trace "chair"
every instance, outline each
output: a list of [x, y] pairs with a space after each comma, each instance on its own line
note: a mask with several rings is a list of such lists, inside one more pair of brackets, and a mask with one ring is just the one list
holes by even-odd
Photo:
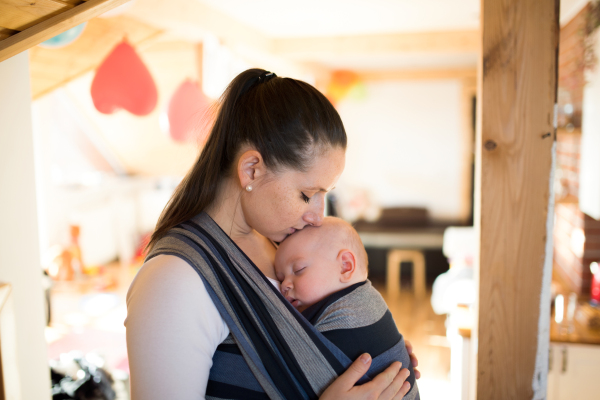
[[425, 263], [423, 252], [415, 250], [406, 250], [392, 249], [388, 251], [387, 260], [386, 282], [387, 288], [387, 294], [392, 298], [398, 297], [400, 293], [400, 270], [402, 262], [410, 261], [413, 266], [413, 288], [416, 298], [420, 299], [424, 297], [426, 292]]

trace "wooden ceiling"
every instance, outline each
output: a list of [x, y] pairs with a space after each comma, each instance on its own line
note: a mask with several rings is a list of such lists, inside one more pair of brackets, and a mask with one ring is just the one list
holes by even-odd
[[129, 17], [119, 16], [108, 18], [95, 18], [89, 21], [82, 34], [77, 40], [65, 47], [48, 49], [38, 46], [31, 48], [29, 52], [32, 96], [35, 99], [95, 69], [115, 46], [124, 39], [137, 48], [142, 49], [160, 37], [163, 31]]
[[82, 23], [113, 8], [125, 3], [130, 0], [5, 0], [0, 0], [0, 62], [32, 47], [50, 38]]

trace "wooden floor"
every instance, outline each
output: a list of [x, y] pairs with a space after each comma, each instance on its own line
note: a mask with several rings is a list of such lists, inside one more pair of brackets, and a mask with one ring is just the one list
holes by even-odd
[[431, 307], [430, 298], [431, 293], [429, 290], [426, 298], [420, 301], [416, 300], [410, 288], [403, 286], [399, 298], [392, 302], [386, 295], [384, 285], [376, 283], [374, 285], [380, 292], [386, 301], [400, 332], [406, 340], [410, 341], [419, 360], [419, 369], [424, 379], [429, 380], [449, 381], [450, 363], [450, 350], [449, 343], [446, 338], [445, 315], [436, 315]]

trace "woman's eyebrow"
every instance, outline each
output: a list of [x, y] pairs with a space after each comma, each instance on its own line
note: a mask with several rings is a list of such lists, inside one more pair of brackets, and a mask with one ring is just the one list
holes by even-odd
[[313, 187], [308, 187], [310, 188], [306, 188], [308, 189], [306, 190], [317, 191], [327, 192], [332, 190], [336, 188], [334, 187], [329, 190], [323, 188]]

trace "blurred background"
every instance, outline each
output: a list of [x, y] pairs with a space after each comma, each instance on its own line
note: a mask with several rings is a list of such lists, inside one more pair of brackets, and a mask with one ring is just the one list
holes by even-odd
[[[468, 398], [470, 312], [477, 298], [473, 274], [477, 243], [473, 229], [473, 185], [478, 61], [480, 56], [479, 0], [378, 0], [281, 2], [273, 0], [133, 0], [28, 50], [31, 94], [41, 271], [45, 281], [47, 359], [57, 370], [66, 371], [82, 358], [112, 374], [114, 394], [105, 398], [128, 399], [128, 366], [125, 342], [126, 292], [144, 258], [143, 248], [166, 202], [203, 147], [215, 103], [227, 85], [239, 72], [254, 66], [313, 84], [329, 98], [342, 117], [348, 136], [346, 168], [335, 190], [329, 195], [327, 212], [352, 222], [361, 235], [369, 256], [371, 280], [385, 297], [402, 334], [413, 343], [423, 377], [419, 382], [422, 398]], [[555, 343], [575, 342], [563, 330], [573, 329], [576, 310], [592, 319], [592, 288], [600, 257], [600, 223], [594, 205], [580, 207], [581, 181], [599, 182], [594, 163], [582, 152], [584, 117], [584, 83], [598, 81], [589, 62], [592, 30], [587, 28], [596, 4], [578, 0], [561, 1], [556, 182], [554, 297], [561, 296], [563, 318], [553, 324]], [[600, 363], [599, 338], [586, 331], [579, 339]], [[578, 385], [581, 373], [554, 391]]]

